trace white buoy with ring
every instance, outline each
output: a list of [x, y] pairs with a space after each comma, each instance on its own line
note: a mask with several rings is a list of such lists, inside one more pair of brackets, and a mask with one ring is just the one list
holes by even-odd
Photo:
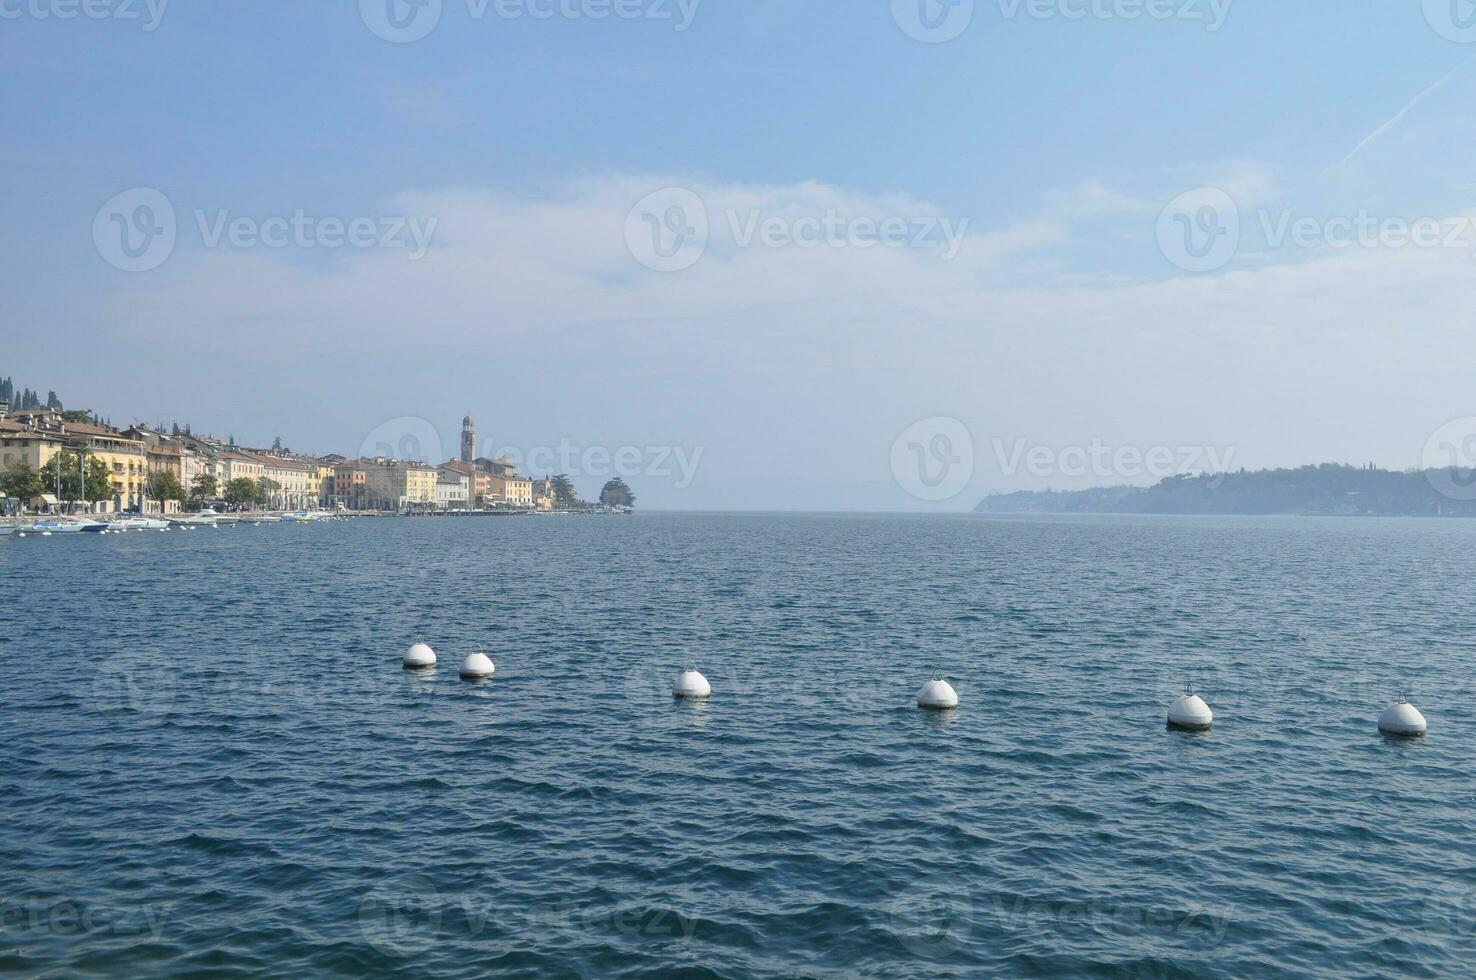
[[684, 699], [705, 699], [711, 697], [711, 687], [704, 675], [694, 669], [689, 669], [679, 674], [673, 684], [672, 693], [675, 698]]
[[481, 680], [491, 677], [495, 672], [495, 666], [485, 653], [477, 652], [467, 656], [460, 670], [460, 678], [467, 680]]
[[1385, 710], [1379, 719], [1378, 728], [1384, 734], [1403, 737], [1413, 737], [1425, 735], [1427, 731], [1427, 723], [1422, 713], [1404, 698], [1400, 698], [1397, 702]]
[[1194, 693], [1191, 687], [1170, 706], [1167, 717], [1168, 727], [1189, 731], [1205, 731], [1211, 728], [1213, 720], [1213, 713], [1205, 701]]
[[935, 710], [945, 710], [957, 708], [959, 703], [959, 698], [954, 688], [945, 680], [941, 674], [935, 674], [932, 679], [925, 683], [919, 690], [917, 696], [917, 703], [919, 707]]
[[434, 667], [436, 663], [436, 656], [432, 648], [422, 641], [411, 646], [405, 656], [403, 662], [405, 669], [419, 670]]

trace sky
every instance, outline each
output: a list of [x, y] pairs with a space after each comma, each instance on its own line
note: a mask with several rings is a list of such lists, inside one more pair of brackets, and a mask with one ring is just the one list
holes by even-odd
[[1153, 482], [1172, 473], [1340, 462], [1400, 468], [1476, 459], [1476, 172], [1476, 7], [1467, 0], [568, 0], [0, 0], [0, 188], [8, 220], [0, 224], [0, 373], [114, 421], [188, 422], [195, 431], [319, 453], [455, 456], [462, 416], [475, 415], [481, 451], [509, 455], [535, 474], [564, 470], [587, 496], [618, 473], [650, 508], [962, 511], [994, 491]]

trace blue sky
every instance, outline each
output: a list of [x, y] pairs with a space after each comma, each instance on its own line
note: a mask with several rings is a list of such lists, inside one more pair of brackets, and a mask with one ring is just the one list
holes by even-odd
[[[95, 0], [106, 17], [59, 18], [68, 0], [4, 0], [0, 31], [6, 272], [0, 285], [0, 372], [121, 421], [160, 418], [306, 450], [353, 452], [389, 425], [453, 452], [460, 416], [473, 409], [489, 447], [676, 447], [701, 460], [691, 484], [644, 462], [629, 482], [657, 506], [961, 509], [988, 490], [1146, 480], [1139, 472], [1077, 474], [1056, 464], [1074, 446], [1202, 448], [1249, 467], [1328, 460], [1417, 466], [1432, 432], [1473, 414], [1470, 247], [1329, 246], [1321, 240], [1339, 217], [1460, 222], [1471, 207], [1476, 51], [1437, 2], [1232, 2], [1214, 31], [1209, 0], [1165, 0], [1175, 19], [1128, 18], [1132, 0], [1039, 3], [978, 0], [963, 32], [940, 44], [910, 38], [889, 0], [700, 2], [686, 31], [658, 17], [511, 19], [467, 0], [445, 0], [429, 36], [407, 44], [378, 38], [360, 4], [172, 0], [154, 25], [144, 0]], [[121, 272], [99, 251], [93, 225], [106, 201], [140, 187], [159, 191], [177, 216], [177, 243], [157, 268]], [[744, 221], [774, 219], [782, 236], [825, 214], [966, 227], [952, 256], [931, 244], [868, 248], [740, 241]], [[629, 248], [631, 208], [671, 187], [695, 194], [711, 223], [707, 248], [689, 269], [655, 271]], [[1164, 251], [1165, 208], [1205, 188], [1224, 190], [1243, 224], [1235, 256], [1209, 269], [1185, 269]], [[896, 476], [896, 440], [930, 419], [956, 420], [969, 435], [963, 474], [943, 501]], [[253, 228], [297, 214], [372, 222], [375, 246], [325, 248], [207, 240], [213, 223], [240, 218]], [[400, 217], [435, 224], [424, 255], [378, 245]], [[1007, 463], [1022, 443], [1056, 455], [1029, 473]], [[1302, 245], [1275, 234], [1282, 219], [1316, 224]], [[675, 1], [630, 7], [680, 17]]]

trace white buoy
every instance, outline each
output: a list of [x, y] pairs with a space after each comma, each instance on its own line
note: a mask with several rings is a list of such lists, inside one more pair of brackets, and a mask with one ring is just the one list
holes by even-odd
[[919, 707], [935, 710], [945, 710], [957, 708], [959, 703], [959, 698], [954, 688], [940, 675], [936, 675], [919, 689], [917, 696], [917, 703]]
[[695, 670], [689, 669], [678, 675], [674, 682], [672, 692], [674, 697], [681, 699], [705, 699], [711, 697], [711, 687], [708, 681], [702, 674]]
[[1387, 708], [1379, 718], [1378, 727], [1381, 732], [1388, 735], [1407, 737], [1423, 736], [1427, 730], [1427, 723], [1422, 713], [1402, 697], [1399, 701]]
[[1205, 701], [1189, 689], [1172, 704], [1168, 710], [1167, 721], [1169, 727], [1190, 731], [1204, 731], [1210, 729], [1213, 721], [1213, 713]]
[[405, 669], [419, 670], [434, 667], [436, 663], [436, 656], [433, 650], [426, 643], [416, 643], [410, 647], [405, 656], [403, 662]]
[[460, 678], [467, 680], [481, 680], [492, 676], [495, 672], [495, 665], [484, 653], [478, 652], [468, 655], [460, 670]]

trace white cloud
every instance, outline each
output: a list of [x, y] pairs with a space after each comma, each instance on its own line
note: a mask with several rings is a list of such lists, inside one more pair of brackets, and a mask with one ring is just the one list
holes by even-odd
[[[400, 252], [353, 252], [309, 266], [284, 253], [180, 251], [162, 271], [135, 282], [121, 299], [140, 336], [182, 338], [206, 355], [307, 338], [320, 347], [402, 352], [407, 364], [426, 350], [453, 348], [497, 363], [514, 351], [558, 352], [593, 336], [616, 342], [610, 371], [647, 394], [629, 407], [633, 428], [664, 416], [663, 385], [696, 390], [683, 415], [706, 448], [704, 479], [717, 482], [734, 473], [757, 479], [821, 471], [837, 479], [886, 483], [887, 440], [918, 418], [952, 414], [968, 423], [981, 447], [994, 437], [1068, 445], [1099, 437], [1141, 445], [1168, 442], [1234, 446], [1238, 465], [1257, 466], [1329, 458], [1401, 463], [1441, 421], [1476, 410], [1463, 369], [1476, 353], [1469, 299], [1476, 263], [1466, 251], [1346, 249], [1240, 262], [1217, 276], [1170, 275], [1152, 250], [1155, 194], [1088, 184], [1046, 202], [1039, 215], [1002, 229], [971, 228], [958, 258], [944, 262], [934, 250], [738, 247], [714, 220], [714, 247], [693, 268], [672, 275], [649, 271], [632, 259], [623, 237], [629, 207], [655, 188], [679, 182], [701, 194], [711, 214], [753, 209], [788, 219], [833, 209], [843, 216], [942, 216], [940, 207], [905, 195], [862, 195], [824, 184], [760, 185], [620, 176], [582, 180], [556, 195], [532, 199], [470, 187], [404, 194], [379, 211], [438, 218], [434, 246], [419, 263]], [[1105, 275], [1078, 262], [1087, 235], [1116, 248], [1135, 247], [1148, 258], [1136, 272]], [[1271, 197], [1277, 182], [1265, 168], [1241, 164], [1219, 174], [1245, 198]], [[1399, 384], [1397, 400], [1379, 399], [1391, 371], [1419, 374], [1420, 385]], [[1011, 486], [981, 469], [977, 488]], [[726, 503], [714, 497], [687, 496], [689, 506]]]

